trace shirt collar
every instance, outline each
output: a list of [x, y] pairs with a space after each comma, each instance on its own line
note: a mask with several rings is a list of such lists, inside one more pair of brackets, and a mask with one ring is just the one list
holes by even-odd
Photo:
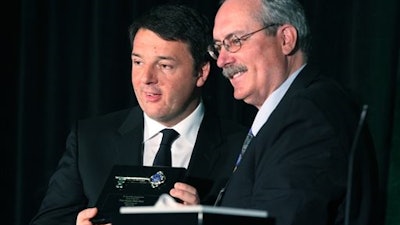
[[[202, 120], [204, 116], [204, 104], [201, 100], [199, 104], [196, 108], [190, 115], [180, 122], [174, 126], [169, 128], [175, 129], [180, 135], [182, 137], [193, 143], [196, 139], [198, 130], [200, 126]], [[144, 115], [144, 142], [158, 134], [162, 130], [166, 127], [160, 123], [155, 120], [150, 118], [145, 112]]]
[[307, 64], [305, 64], [297, 70], [292, 74], [274, 91], [271, 94], [265, 101], [256, 115], [251, 128], [251, 131], [254, 136], [258, 133], [261, 128], [266, 122], [270, 116], [273, 111], [282, 99], [284, 95], [287, 91], [294, 80], [300, 72], [305, 66]]

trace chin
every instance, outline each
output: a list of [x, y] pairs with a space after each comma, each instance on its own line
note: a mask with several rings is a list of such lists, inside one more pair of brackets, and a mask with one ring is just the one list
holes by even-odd
[[239, 94], [234, 93], [234, 98], [237, 100], [242, 100], [245, 98]]

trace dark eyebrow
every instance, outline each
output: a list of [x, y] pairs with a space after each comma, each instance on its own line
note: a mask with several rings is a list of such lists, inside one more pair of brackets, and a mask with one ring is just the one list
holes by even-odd
[[140, 57], [140, 55], [133, 52], [132, 51], [131, 56], [135, 56]]
[[[173, 57], [169, 56], [158, 56], [157, 59], [160, 60], [166, 60], [175, 61], [177, 60]], [[132, 51], [131, 56], [133, 56], [137, 57], [142, 58], [141, 55], [133, 52]]]
[[158, 56], [159, 59], [164, 60], [170, 60], [175, 61], [177, 60], [173, 57], [167, 56]]

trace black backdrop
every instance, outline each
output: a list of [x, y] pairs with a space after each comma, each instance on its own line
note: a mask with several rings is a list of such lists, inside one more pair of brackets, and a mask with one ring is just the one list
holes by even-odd
[[[137, 104], [130, 84], [130, 50], [127, 29], [132, 20], [150, 7], [168, 1], [154, 0], [139, 1], [131, 0], [84, 0], [20, 0], [1, 5], [2, 44], [3, 118], [4, 153], [1, 173], [3, 203], [2, 224], [25, 225], [35, 213], [43, 196], [48, 181], [64, 149], [65, 138], [74, 120], [108, 112]], [[359, 99], [370, 106], [368, 118], [375, 141], [380, 172], [380, 189], [381, 201], [375, 212], [381, 216], [381, 224], [398, 225], [400, 220], [400, 125], [400, 9], [399, 0], [303, 0], [313, 33], [314, 45], [311, 59], [321, 64], [332, 76], [354, 92]], [[219, 70], [215, 68], [206, 88], [207, 94], [213, 99], [218, 112], [224, 116], [234, 119], [246, 125], [250, 125], [255, 112], [253, 108], [233, 99], [230, 83], [219, 75]], [[212, 19], [217, 9], [217, 0], [188, 0], [184, 2], [197, 8]]]

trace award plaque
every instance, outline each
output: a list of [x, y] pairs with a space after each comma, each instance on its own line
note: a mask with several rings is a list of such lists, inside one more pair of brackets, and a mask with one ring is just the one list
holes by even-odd
[[176, 181], [183, 181], [186, 172], [186, 168], [166, 167], [127, 166], [121, 165], [114, 165], [100, 195], [96, 205], [99, 211], [96, 217], [92, 219], [92, 222], [96, 224], [101, 224], [110, 223], [112, 215], [119, 212], [120, 207], [147, 206], [153, 206], [156, 202], [161, 194], [168, 193]]

